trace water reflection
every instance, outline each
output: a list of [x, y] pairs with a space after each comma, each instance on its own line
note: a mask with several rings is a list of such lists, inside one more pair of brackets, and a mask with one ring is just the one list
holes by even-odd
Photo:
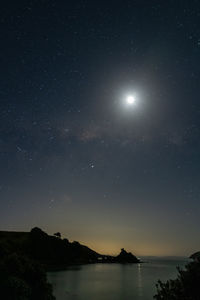
[[142, 300], [143, 296], [143, 291], [142, 276], [142, 267], [140, 263], [137, 265], [138, 267], [137, 271], [138, 269], [138, 295]]
[[120, 264], [98, 264], [81, 266], [81, 267], [70, 268], [66, 271], [60, 272], [52, 272], [48, 274], [49, 281], [53, 284], [54, 292], [57, 300], [91, 300], [89, 299], [102, 300], [152, 300], [155, 293], [155, 284], [158, 279], [165, 280], [176, 277], [177, 272], [176, 265], [182, 266], [187, 262], [185, 261], [169, 262], [157, 261], [139, 264], [128, 264], [124, 265]]
[[121, 270], [120, 273], [120, 298], [123, 299], [123, 297], [127, 297], [127, 278], [128, 274], [127, 269], [127, 265], [122, 265], [124, 264], [120, 265]]

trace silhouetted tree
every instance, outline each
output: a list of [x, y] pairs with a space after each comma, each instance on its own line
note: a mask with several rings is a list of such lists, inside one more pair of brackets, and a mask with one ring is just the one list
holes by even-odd
[[200, 262], [200, 252], [198, 252], [200, 251], [196, 252], [189, 257], [195, 261]]
[[47, 233], [46, 233], [39, 228], [37, 227], [36, 227], [32, 229], [31, 230], [30, 232], [31, 238], [36, 238], [36, 239], [40, 238], [40, 239], [44, 238], [48, 236]]
[[54, 232], [54, 236], [59, 237], [57, 238], [61, 238], [61, 233], [59, 232], [55, 233]]
[[177, 278], [173, 280], [168, 280], [165, 284], [158, 280], [158, 284], [156, 285], [157, 289], [157, 293], [154, 297], [154, 299], [159, 300], [199, 300], [200, 298], [200, 262], [195, 261], [190, 263], [186, 266], [184, 270], [178, 268], [178, 274]]

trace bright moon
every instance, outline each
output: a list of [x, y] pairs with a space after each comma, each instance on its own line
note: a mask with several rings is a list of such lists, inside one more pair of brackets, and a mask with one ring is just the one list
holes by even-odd
[[127, 104], [131, 105], [135, 103], [135, 97], [131, 95], [127, 96], [126, 100]]

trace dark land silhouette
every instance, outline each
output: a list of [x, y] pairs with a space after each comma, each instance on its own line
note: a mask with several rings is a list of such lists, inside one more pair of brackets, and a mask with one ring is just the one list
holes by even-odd
[[72, 242], [65, 238], [63, 239], [61, 238], [61, 234], [58, 232], [51, 236], [46, 233], [39, 228], [35, 227], [29, 232], [12, 232], [0, 231], [0, 256], [2, 257], [9, 254], [15, 253], [19, 255], [23, 255], [38, 262], [43, 265], [46, 270], [59, 270], [63, 269], [69, 265], [81, 264], [96, 263], [137, 263], [140, 261], [132, 253], [128, 253], [123, 249], [121, 249], [121, 253], [117, 256], [103, 255], [96, 252], [88, 247], [83, 245], [76, 241]]
[[[45, 270], [61, 270], [66, 268], [70, 265], [96, 263], [140, 263], [139, 259], [131, 253], [122, 248], [120, 254], [116, 256], [102, 255], [75, 241], [70, 243], [67, 238], [62, 239], [61, 234], [57, 231], [52, 237], [37, 227], [28, 232], [12, 232], [0, 231], [0, 294], [4, 300], [20, 300], [25, 299], [36, 300], [54, 300], [52, 293], [52, 286], [47, 282]], [[173, 280], [169, 280], [165, 283], [159, 281], [157, 285], [157, 293], [153, 298], [157, 300], [199, 300], [200, 270], [200, 252], [196, 252], [189, 257], [193, 259], [184, 269], [178, 269], [178, 274], [177, 278]]]
[[141, 262], [136, 258], [138, 257], [134, 256], [130, 251], [129, 253], [124, 250], [124, 248], [122, 248], [120, 254], [114, 259], [119, 263], [136, 263]]
[[52, 286], [47, 282], [45, 270], [61, 270], [66, 268], [70, 265], [96, 263], [136, 263], [140, 261], [132, 254], [128, 253], [123, 249], [117, 257], [100, 254], [83, 245], [76, 241], [70, 242], [67, 238], [62, 239], [60, 233], [58, 232], [51, 236], [46, 233], [39, 228], [35, 227], [29, 232], [12, 232], [0, 231], [0, 297], [2, 296], [4, 300], [23, 300], [27, 299], [34, 300], [53, 300], [55, 299], [52, 293]]

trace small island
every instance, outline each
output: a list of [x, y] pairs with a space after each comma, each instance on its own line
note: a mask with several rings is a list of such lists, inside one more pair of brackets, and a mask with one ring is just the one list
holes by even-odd
[[116, 262], [119, 263], [139, 263], [140, 261], [137, 257], [130, 252], [125, 252], [127, 251], [123, 249], [125, 248], [122, 248], [120, 253], [115, 259]]

